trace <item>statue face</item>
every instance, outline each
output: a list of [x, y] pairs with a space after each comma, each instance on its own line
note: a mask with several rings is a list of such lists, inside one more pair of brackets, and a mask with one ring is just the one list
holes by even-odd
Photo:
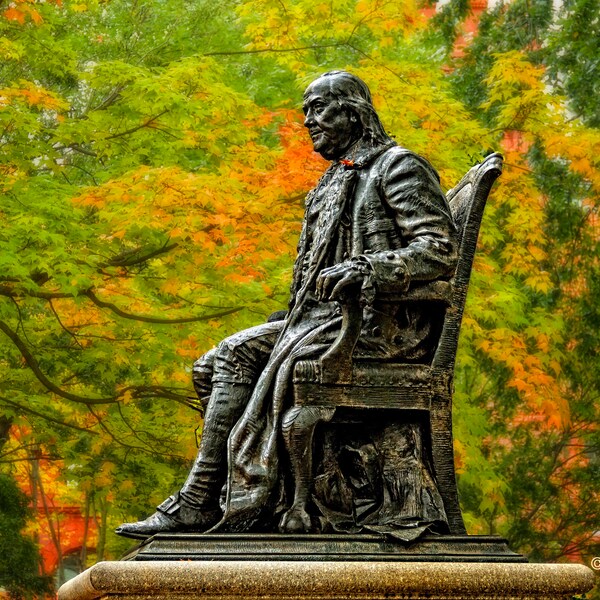
[[340, 159], [350, 147], [361, 137], [361, 128], [358, 118], [354, 114], [340, 106], [331, 93], [332, 77], [318, 79], [309, 86], [304, 96], [303, 110], [305, 115], [304, 125], [308, 130], [313, 143], [314, 150], [329, 160]]

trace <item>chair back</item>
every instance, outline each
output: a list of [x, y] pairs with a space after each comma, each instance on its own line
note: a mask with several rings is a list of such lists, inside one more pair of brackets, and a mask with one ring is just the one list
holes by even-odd
[[503, 157], [497, 152], [488, 156], [483, 162], [472, 167], [454, 188], [448, 191], [447, 196], [452, 214], [458, 230], [459, 248], [459, 256], [456, 272], [454, 277], [451, 302], [446, 314], [439, 344], [432, 363], [432, 367], [453, 371], [458, 344], [460, 329], [482, 216], [492, 185], [502, 172]]

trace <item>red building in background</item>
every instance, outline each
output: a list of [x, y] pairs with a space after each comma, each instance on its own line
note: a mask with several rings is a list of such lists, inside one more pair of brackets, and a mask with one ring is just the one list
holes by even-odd
[[43, 573], [54, 575], [57, 588], [65, 582], [82, 572], [86, 567], [87, 554], [95, 552], [97, 528], [94, 518], [90, 516], [86, 518], [78, 506], [67, 506], [53, 505], [46, 508], [42, 506], [37, 507], [37, 522], [46, 525], [38, 536], [38, 540], [42, 562]]
[[[95, 553], [98, 535], [98, 529], [93, 512], [81, 493], [75, 493], [61, 478], [62, 463], [44, 455], [38, 447], [30, 448], [26, 460], [22, 461], [14, 474], [19, 486], [31, 500], [34, 516], [31, 520], [31, 533], [39, 548], [41, 560], [40, 570], [42, 574], [54, 577], [56, 588], [86, 569], [88, 554]], [[21, 442], [27, 433], [19, 426], [12, 428], [10, 436]]]

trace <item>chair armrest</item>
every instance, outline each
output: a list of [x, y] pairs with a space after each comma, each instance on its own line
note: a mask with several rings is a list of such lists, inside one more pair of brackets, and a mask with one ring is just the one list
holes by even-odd
[[352, 355], [360, 334], [362, 326], [362, 308], [358, 294], [347, 295], [341, 302], [342, 316], [342, 326], [337, 338], [320, 360], [321, 383], [350, 383], [352, 378]]
[[409, 289], [402, 293], [392, 292], [377, 292], [377, 298], [386, 302], [395, 301], [399, 303], [416, 302], [428, 302], [433, 301], [438, 302], [442, 302], [448, 305], [452, 304], [453, 285], [451, 281], [441, 280], [436, 280], [425, 283], [416, 283], [410, 286]]
[[[348, 384], [352, 382], [353, 353], [361, 332], [362, 324], [362, 308], [358, 293], [349, 293], [340, 301], [342, 312], [342, 324], [340, 332], [332, 345], [320, 359], [320, 373], [321, 383], [340, 384]], [[377, 294], [378, 299], [400, 303], [411, 302], [426, 302], [431, 301], [442, 302], [450, 306], [452, 295], [452, 285], [450, 281], [438, 280], [413, 286], [401, 294]]]

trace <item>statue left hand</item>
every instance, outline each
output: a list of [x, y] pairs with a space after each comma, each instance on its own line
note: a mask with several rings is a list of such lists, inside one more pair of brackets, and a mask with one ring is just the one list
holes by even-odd
[[316, 285], [317, 298], [323, 301], [340, 299], [343, 291], [351, 287], [361, 288], [364, 278], [364, 274], [358, 266], [347, 262], [323, 269], [317, 278]]

